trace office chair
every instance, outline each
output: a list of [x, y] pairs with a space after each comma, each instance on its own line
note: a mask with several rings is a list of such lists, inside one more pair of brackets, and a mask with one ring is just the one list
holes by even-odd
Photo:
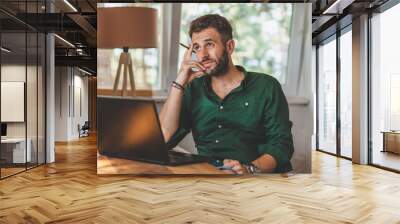
[[78, 125], [79, 138], [82, 137], [87, 137], [89, 135], [88, 131], [89, 133], [90, 126], [89, 121], [85, 121], [84, 126], [83, 124], [81, 128], [79, 124]]

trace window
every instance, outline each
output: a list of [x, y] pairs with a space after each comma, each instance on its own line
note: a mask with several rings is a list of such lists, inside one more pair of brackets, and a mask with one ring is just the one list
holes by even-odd
[[318, 126], [318, 134], [317, 138], [318, 144], [318, 149], [328, 152], [337, 154], [336, 153], [336, 92], [336, 40], [334, 36], [331, 41], [319, 46], [318, 51], [318, 82]]
[[[247, 70], [252, 71], [266, 73], [273, 76], [279, 80], [282, 84], [285, 83], [286, 70], [292, 13], [292, 4], [266, 4], [260, 3], [244, 4], [240, 4], [240, 7], [236, 4], [212, 3], [214, 4], [184, 3], [182, 7], [180, 38], [180, 42], [187, 44], [191, 42], [188, 34], [190, 22], [200, 16], [210, 13], [217, 13], [227, 18], [231, 23], [233, 30], [233, 36], [236, 42], [236, 46], [233, 55], [233, 63], [239, 65], [243, 65]], [[179, 54], [179, 64], [182, 60], [185, 49], [180, 47]]]
[[341, 156], [344, 156], [350, 158], [352, 157], [352, 33], [350, 29], [349, 31], [340, 36], [340, 123], [340, 150]]
[[[161, 90], [161, 81], [159, 69], [159, 53], [157, 49], [129, 49], [129, 52], [133, 61], [133, 68], [134, 72], [135, 84], [136, 89], [141, 90]], [[112, 89], [114, 82], [118, 65], [119, 59], [122, 49], [98, 49], [98, 74], [102, 74], [98, 76], [98, 88], [103, 89]], [[119, 83], [118, 89], [122, 89], [122, 78]]]
[[[160, 48], [155, 49], [129, 49], [129, 52], [133, 61], [133, 68], [135, 83], [136, 90], [145, 90], [160, 91], [162, 87], [162, 80], [160, 67], [161, 57]], [[97, 69], [98, 77], [98, 89], [112, 89], [113, 87], [120, 56], [122, 49], [117, 48], [115, 49], [98, 49], [97, 53], [98, 63]], [[99, 7], [115, 7], [138, 6], [142, 6], [156, 8], [158, 11], [158, 46], [161, 46], [162, 38], [161, 32], [163, 24], [161, 19], [162, 17], [163, 9], [162, 4], [152, 3], [100, 3]], [[118, 89], [122, 89], [122, 78], [119, 83]], [[130, 89], [129, 84], [127, 89]]]
[[[398, 54], [400, 51], [400, 45], [398, 41], [400, 38], [400, 32], [397, 28], [400, 20], [400, 6], [399, 4], [379, 14], [375, 14], [371, 19], [372, 43], [372, 53], [371, 92], [371, 115], [372, 164], [379, 165], [393, 169], [400, 170], [400, 158], [399, 154], [391, 153], [384, 144], [384, 132], [395, 132], [395, 135], [391, 135], [393, 139], [385, 143], [400, 142], [394, 139], [400, 139], [400, 106], [399, 102], [400, 90], [400, 64], [398, 60]], [[396, 143], [395, 149], [400, 147], [400, 143]]]
[[400, 130], [400, 102], [398, 97], [396, 96], [400, 96], [400, 73], [393, 73], [395, 74], [391, 74], [390, 79], [390, 126], [390, 130]]

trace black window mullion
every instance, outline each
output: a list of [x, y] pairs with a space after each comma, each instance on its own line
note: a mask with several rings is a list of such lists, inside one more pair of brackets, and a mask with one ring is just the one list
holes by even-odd
[[[43, 135], [44, 141], [44, 163], [47, 163], [47, 144], [48, 146], [47, 137], [47, 124], [48, 126], [47, 117], [47, 85], [48, 74], [47, 69], [47, 45], [48, 41], [47, 40], [48, 34], [46, 31], [44, 34], [44, 57], [43, 55], [44, 61], [44, 69], [42, 69], [42, 81], [44, 81], [44, 126], [44, 137]], [[47, 14], [47, 6], [46, 4], [45, 11]], [[44, 75], [44, 79], [43, 76], [43, 74]]]
[[316, 47], [316, 148], [318, 151], [319, 147], [319, 44], [317, 44]]
[[367, 136], [368, 146], [367, 144], [368, 150], [368, 154], [367, 156], [368, 164], [373, 164], [373, 159], [372, 138], [372, 82], [371, 84], [372, 78], [372, 72], [371, 74], [372, 68], [371, 60], [372, 52], [372, 32], [371, 28], [372, 13], [371, 11], [368, 12], [367, 29], [367, 44], [368, 48], [367, 57], [367, 93], [367, 121], [368, 119], [367, 128], [367, 132], [368, 138]]
[[340, 86], [341, 82], [341, 74], [340, 53], [340, 39], [341, 33], [339, 29], [336, 33], [336, 153], [340, 158], [341, 156], [341, 110], [340, 106], [341, 98], [341, 90]]
[[[25, 131], [25, 170], [27, 170], [27, 157], [28, 159], [27, 151], [28, 147], [27, 136], [27, 123], [28, 125], [27, 118], [27, 85], [28, 77], [27, 79], [28, 67], [28, 27], [26, 23], [25, 24], [25, 85], [24, 92], [25, 90], [24, 97], [24, 111]], [[27, 21], [27, 0], [25, 2], [25, 21]]]
[[[40, 165], [39, 164], [39, 32], [36, 32], [36, 166]], [[39, 0], [37, 0], [36, 3], [36, 13], [39, 13]]]
[[[2, 63], [2, 53], [0, 49], [0, 124], [2, 124], [1, 119], [1, 109], [2, 111], [1, 104], [1, 85], [2, 75], [1, 71]], [[2, 164], [1, 160], [2, 156], [1, 155], [2, 149], [1, 145], [3, 144], [0, 144], [0, 179], [2, 179]], [[2, 27], [2, 23], [0, 23], [0, 48], [2, 45], [2, 31], [1, 33]]]

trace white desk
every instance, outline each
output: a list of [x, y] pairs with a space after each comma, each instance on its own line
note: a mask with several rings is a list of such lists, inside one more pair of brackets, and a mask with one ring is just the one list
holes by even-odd
[[28, 143], [26, 149], [26, 155], [25, 152], [25, 138], [8, 138], [4, 139], [1, 139], [2, 148], [2, 152], [5, 152], [9, 150], [11, 146], [12, 154], [12, 163], [20, 163], [31, 162], [31, 146], [32, 142], [30, 138], [26, 138]]

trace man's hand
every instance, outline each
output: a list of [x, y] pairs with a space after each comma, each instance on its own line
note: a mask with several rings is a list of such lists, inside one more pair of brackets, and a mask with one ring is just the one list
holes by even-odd
[[[257, 168], [261, 170], [262, 173], [269, 173], [273, 172], [277, 165], [277, 164], [275, 160], [272, 156], [267, 154], [263, 154], [263, 155], [256, 159], [257, 160], [252, 161], [252, 164], [256, 166]], [[223, 164], [224, 162], [224, 167], [229, 168], [231, 169], [227, 169], [223, 171], [226, 173], [233, 174], [244, 174], [249, 173], [246, 167], [242, 165], [239, 161], [235, 160], [228, 159], [224, 159]]]
[[248, 172], [246, 168], [246, 167], [243, 166], [239, 161], [235, 160], [228, 159], [224, 159], [223, 164], [224, 162], [224, 167], [230, 167], [231, 170], [225, 170], [223, 171], [230, 174], [234, 173], [235, 174], [247, 174]]
[[257, 160], [252, 161], [252, 163], [264, 173], [269, 173], [274, 172], [275, 168], [277, 167], [277, 163], [275, 159], [271, 155], [267, 154], [263, 154], [263, 155], [256, 159]]
[[[192, 43], [189, 47], [185, 52], [177, 77], [176, 82], [184, 86], [188, 83], [189, 83], [195, 78], [199, 77], [204, 74], [205, 68], [205, 67], [198, 62], [193, 60], [191, 60], [191, 55], [193, 50], [193, 46]], [[192, 72], [192, 68], [196, 68], [198, 71], [194, 72], [193, 70]]]

